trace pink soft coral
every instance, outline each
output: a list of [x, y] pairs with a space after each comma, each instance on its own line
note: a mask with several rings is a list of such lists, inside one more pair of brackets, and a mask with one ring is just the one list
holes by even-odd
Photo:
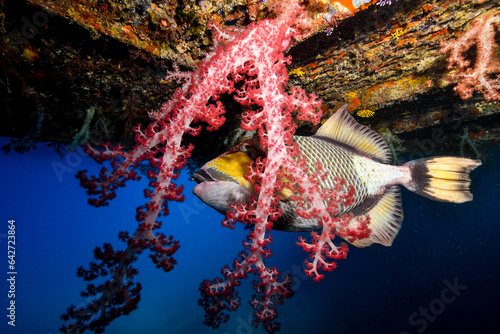
[[[484, 94], [484, 98], [488, 100], [500, 100], [500, 84], [499, 75], [500, 69], [498, 65], [494, 66], [494, 52], [497, 45], [495, 41], [496, 28], [500, 25], [500, 17], [487, 14], [473, 20], [467, 30], [456, 40], [445, 42], [442, 43], [441, 53], [450, 53], [448, 60], [448, 69], [453, 69], [457, 72], [451, 74], [451, 78], [459, 83], [454, 89], [459, 94], [462, 99], [470, 98], [475, 90]], [[476, 47], [474, 64], [472, 64], [468, 53], [473, 46]]]
[[321, 115], [320, 102], [314, 94], [309, 96], [300, 88], [292, 87], [289, 94], [285, 93], [288, 77], [286, 67], [290, 59], [283, 56], [293, 38], [300, 38], [310, 27], [306, 12], [293, 0], [276, 2], [276, 18], [253, 23], [241, 32], [222, 31], [213, 25], [217, 46], [191, 74], [182, 74], [177, 70], [168, 76], [183, 84], [158, 111], [151, 114], [152, 123], [145, 129], [135, 128], [137, 145], [130, 151], [125, 151], [120, 147], [105, 146], [101, 151], [87, 147], [87, 152], [98, 162], [110, 161], [110, 172], [104, 166], [98, 177], [88, 177], [84, 170], [77, 175], [90, 197], [89, 202], [95, 206], [105, 206], [116, 196], [116, 190], [130, 180], [139, 179], [136, 170], [142, 162], [149, 162], [152, 167], [148, 175], [150, 187], [144, 191], [149, 202], [138, 208], [136, 218], [140, 225], [133, 236], [121, 232], [120, 237], [128, 246], [124, 252], [106, 251], [109, 246], [95, 252], [100, 264], [92, 263], [89, 270], [81, 269], [81, 276], [90, 281], [100, 276], [112, 276], [97, 289], [90, 283], [87, 296], [102, 294], [94, 302], [80, 309], [70, 308], [64, 318], [74, 322], [62, 328], [63, 332], [91, 329], [101, 333], [111, 320], [136, 308], [141, 284], [129, 283], [137, 271], [130, 266], [138, 254], [149, 249], [154, 263], [168, 272], [176, 263], [173, 256], [179, 245], [173, 238], [152, 232], [159, 227], [158, 216], [168, 214], [167, 202], [183, 200], [182, 189], [173, 183], [189, 157], [192, 147], [182, 146], [182, 138], [185, 133], [197, 135], [202, 129], [191, 125], [195, 122], [207, 122], [209, 129], [216, 129], [224, 123], [224, 107], [218, 99], [221, 93], [233, 93], [237, 102], [254, 108], [243, 115], [242, 129], [258, 131], [261, 143], [268, 156], [252, 166], [253, 177], [259, 179], [258, 196], [247, 205], [235, 205], [235, 212], [224, 224], [231, 226], [230, 219], [240, 220], [254, 227], [244, 243], [245, 249], [234, 262], [232, 270], [227, 265], [222, 271], [224, 279], [206, 280], [200, 287], [202, 298], [200, 302], [206, 312], [206, 324], [216, 327], [228, 318], [224, 311], [236, 309], [240, 305], [235, 288], [250, 272], [259, 276], [254, 285], [257, 294], [251, 303], [255, 310], [255, 325], [260, 323], [271, 333], [279, 328], [275, 306], [291, 295], [291, 276], [280, 280], [280, 272], [275, 268], [267, 267], [264, 260], [272, 254], [267, 247], [271, 241], [270, 230], [280, 213], [277, 207], [280, 191], [285, 185], [279, 180], [291, 180], [287, 187], [294, 187], [303, 194], [302, 215], [322, 219], [323, 233], [314, 236], [311, 244], [302, 239], [299, 244], [312, 254], [313, 259], [307, 272], [318, 281], [323, 277], [319, 270], [330, 270], [334, 268], [333, 260], [345, 258], [347, 246], [336, 247], [332, 241], [335, 231], [340, 231], [345, 238], [361, 238], [366, 228], [366, 223], [359, 223], [355, 231], [347, 228], [348, 215], [334, 220], [335, 203], [327, 200], [328, 195], [338, 201], [352, 201], [353, 191], [344, 194], [338, 189], [330, 193], [320, 193], [316, 178], [322, 174], [307, 176], [297, 148], [292, 145], [292, 137], [296, 127], [292, 119], [292, 112], [299, 119], [318, 123]]

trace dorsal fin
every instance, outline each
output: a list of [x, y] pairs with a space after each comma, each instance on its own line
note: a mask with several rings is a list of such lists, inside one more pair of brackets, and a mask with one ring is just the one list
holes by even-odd
[[351, 116], [347, 110], [347, 105], [343, 105], [340, 109], [327, 120], [318, 130], [315, 134], [316, 136], [328, 138], [347, 146], [382, 163], [390, 163], [392, 160], [392, 155], [388, 145], [384, 138], [380, 135], [366, 126], [360, 124]]

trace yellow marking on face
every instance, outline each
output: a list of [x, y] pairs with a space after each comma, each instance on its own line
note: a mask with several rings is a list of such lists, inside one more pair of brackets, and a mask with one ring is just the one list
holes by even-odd
[[[204, 166], [207, 168], [213, 170], [226, 176], [228, 181], [236, 182], [247, 189], [251, 189], [254, 185], [249, 182], [243, 175], [248, 174], [248, 164], [250, 163], [250, 159], [248, 155], [242, 152], [236, 152], [225, 155], [219, 157], [209, 162]], [[217, 176], [223, 176], [218, 174]]]

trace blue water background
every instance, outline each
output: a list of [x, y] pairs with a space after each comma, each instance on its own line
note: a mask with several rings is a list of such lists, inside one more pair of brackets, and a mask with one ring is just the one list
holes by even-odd
[[[406, 333], [500, 333], [500, 217], [500, 150], [492, 150], [487, 161], [472, 174], [474, 202], [459, 205], [435, 202], [403, 190], [404, 224], [392, 247], [375, 245], [365, 249], [351, 248], [348, 257], [319, 284], [306, 277], [299, 271], [308, 255], [295, 244], [300, 233], [273, 232], [272, 257], [267, 263], [283, 271], [295, 271], [295, 295], [278, 308], [282, 333]], [[125, 248], [116, 235], [123, 230], [132, 232], [136, 229], [135, 208], [145, 202], [143, 195], [144, 181], [130, 183], [120, 191], [109, 207], [97, 209], [88, 205], [85, 193], [74, 176], [79, 169], [88, 169], [95, 174], [99, 167], [83, 154], [71, 153], [62, 159], [50, 148], [39, 145], [38, 149], [26, 154], [11, 153], [0, 157], [1, 210], [0, 229], [0, 253], [1, 269], [0, 296], [1, 310], [0, 333], [55, 334], [62, 323], [59, 317], [70, 304], [78, 305], [86, 301], [79, 294], [86, 282], [76, 276], [77, 267], [91, 262], [94, 248], [109, 241], [118, 249]], [[263, 328], [256, 329], [250, 326], [252, 310], [248, 303], [253, 293], [250, 282], [254, 277], [246, 280], [238, 289], [243, 304], [236, 312], [232, 312], [229, 322], [214, 330], [203, 325], [203, 309], [196, 303], [200, 296], [198, 288], [203, 279], [220, 277], [220, 269], [226, 264], [231, 264], [240, 251], [247, 232], [239, 225], [234, 231], [221, 226], [222, 215], [205, 206], [190, 193], [195, 184], [184, 173], [179, 180], [185, 186], [186, 202], [171, 204], [171, 214], [164, 221], [162, 231], [180, 241], [181, 247], [175, 255], [178, 264], [173, 271], [166, 273], [156, 268], [144, 253], [136, 264], [140, 271], [138, 278], [143, 287], [139, 309], [115, 321], [107, 328], [106, 333], [264, 333]], [[6, 232], [9, 218], [16, 220], [16, 327], [7, 325], [7, 253]], [[460, 285], [454, 293], [448, 288], [450, 284]], [[1, 138], [0, 145], [7, 143], [7, 139]]]

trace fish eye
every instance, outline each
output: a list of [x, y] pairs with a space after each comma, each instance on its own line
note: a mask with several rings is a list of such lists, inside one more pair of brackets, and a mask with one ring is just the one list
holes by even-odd
[[250, 149], [250, 144], [246, 143], [243, 143], [240, 147], [240, 151], [245, 153], [249, 151]]

